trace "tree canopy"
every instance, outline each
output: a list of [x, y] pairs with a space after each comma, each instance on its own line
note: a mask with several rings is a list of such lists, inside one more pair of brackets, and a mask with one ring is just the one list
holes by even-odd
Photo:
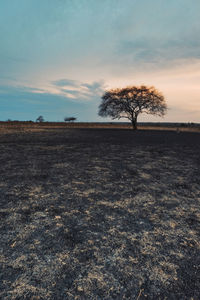
[[65, 117], [64, 120], [66, 122], [73, 122], [77, 119], [74, 117]]
[[111, 117], [114, 119], [126, 118], [130, 120], [134, 129], [137, 129], [137, 118], [140, 113], [144, 113], [161, 116], [165, 115], [167, 107], [164, 97], [160, 91], [156, 90], [154, 86], [149, 87], [141, 85], [143, 86], [129, 86], [131, 87], [113, 89], [106, 91], [102, 97], [102, 101], [99, 107], [99, 115], [103, 117]]
[[36, 122], [44, 122], [44, 117], [40, 115], [36, 120]]

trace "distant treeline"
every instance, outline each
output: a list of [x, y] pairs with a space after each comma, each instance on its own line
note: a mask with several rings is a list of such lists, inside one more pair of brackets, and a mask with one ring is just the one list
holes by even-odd
[[185, 123], [180, 123], [164, 122], [139, 122], [138, 125], [141, 126], [150, 126], [171, 127], [200, 127], [200, 123], [195, 123], [191, 122]]

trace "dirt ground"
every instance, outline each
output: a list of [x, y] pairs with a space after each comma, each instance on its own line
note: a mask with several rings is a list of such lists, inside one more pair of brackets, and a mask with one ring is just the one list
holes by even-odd
[[0, 134], [0, 274], [0, 299], [156, 299], [200, 299], [200, 244], [199, 240], [200, 230], [199, 222], [200, 218], [200, 133], [160, 131], [142, 131], [102, 129], [58, 129], [39, 132], [25, 132]]

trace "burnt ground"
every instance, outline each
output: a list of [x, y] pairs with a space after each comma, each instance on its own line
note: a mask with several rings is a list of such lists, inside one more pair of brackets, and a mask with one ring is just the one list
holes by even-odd
[[99, 129], [59, 129], [39, 132], [0, 134], [0, 265], [0, 299], [200, 299], [200, 245], [199, 241], [200, 197], [199, 183], [200, 177], [200, 133], [160, 131], [142, 131]]

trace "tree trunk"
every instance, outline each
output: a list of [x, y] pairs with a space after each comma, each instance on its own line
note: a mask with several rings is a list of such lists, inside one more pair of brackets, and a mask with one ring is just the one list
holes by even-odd
[[133, 130], [137, 130], [137, 117], [134, 117], [132, 120], [132, 124]]

